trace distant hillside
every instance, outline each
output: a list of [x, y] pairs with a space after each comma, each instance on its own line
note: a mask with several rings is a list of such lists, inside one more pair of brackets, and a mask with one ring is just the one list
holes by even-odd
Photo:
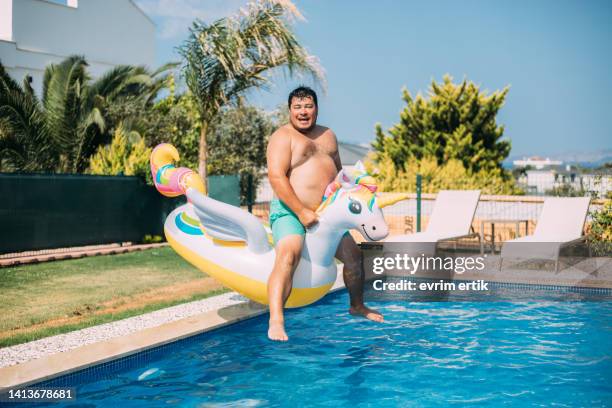
[[566, 164], [570, 164], [585, 167], [598, 167], [607, 162], [612, 162], [612, 149], [605, 149], [607, 150], [588, 152], [567, 152], [559, 154], [549, 154], [534, 152], [533, 154], [525, 155], [512, 155], [503, 163], [505, 168], [511, 168], [514, 160], [521, 159], [526, 156], [538, 156], [555, 160], [559, 160]]

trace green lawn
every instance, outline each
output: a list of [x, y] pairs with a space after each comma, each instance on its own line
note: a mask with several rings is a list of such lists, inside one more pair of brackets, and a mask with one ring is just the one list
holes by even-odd
[[183, 260], [169, 246], [125, 254], [90, 257], [73, 260], [51, 262], [0, 269], [0, 347], [6, 346], [140, 314], [176, 304], [203, 298], [226, 291], [219, 284]]

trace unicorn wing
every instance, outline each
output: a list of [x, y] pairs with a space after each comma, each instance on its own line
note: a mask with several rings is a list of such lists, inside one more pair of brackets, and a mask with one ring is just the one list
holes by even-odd
[[249, 249], [255, 253], [263, 253], [270, 250], [266, 232], [262, 224], [259, 219], [246, 211], [231, 205], [216, 200], [204, 195], [193, 188], [189, 188], [186, 193], [187, 197], [194, 207], [195, 212], [206, 231], [206, 233], [214, 238], [232, 241], [246, 241]]

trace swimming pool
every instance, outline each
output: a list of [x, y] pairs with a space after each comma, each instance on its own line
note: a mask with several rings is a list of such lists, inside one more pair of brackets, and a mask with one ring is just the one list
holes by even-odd
[[279, 344], [270, 342], [265, 338], [267, 315], [259, 317], [43, 383], [35, 387], [76, 386], [77, 400], [64, 405], [85, 407], [102, 406], [136, 407], [171, 406], [295, 406], [314, 405], [340, 407], [349, 406], [439, 406], [443, 405], [516, 406], [558, 405], [563, 406], [606, 406], [612, 402], [612, 301], [574, 302], [381, 302], [373, 305], [385, 313], [385, 324], [377, 324], [347, 315], [348, 294], [341, 292], [329, 296], [313, 306], [288, 312], [287, 319], [290, 342]]

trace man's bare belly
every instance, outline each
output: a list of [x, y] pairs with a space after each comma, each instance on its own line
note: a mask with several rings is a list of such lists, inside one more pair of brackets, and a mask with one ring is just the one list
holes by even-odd
[[333, 180], [337, 174], [337, 170], [333, 159], [327, 154], [323, 152], [317, 152], [302, 163], [291, 170], [289, 176], [289, 181], [298, 198], [304, 205], [312, 210], [316, 210], [320, 204], [327, 185]]

